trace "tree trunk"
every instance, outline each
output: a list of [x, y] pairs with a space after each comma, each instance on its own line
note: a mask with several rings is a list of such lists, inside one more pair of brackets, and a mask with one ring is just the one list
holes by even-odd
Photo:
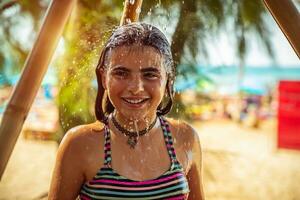
[[[176, 26], [175, 31], [172, 37], [171, 50], [174, 61], [176, 68], [177, 69], [180, 63], [184, 53], [184, 48], [188, 37], [192, 34], [190, 30], [192, 29], [194, 21], [192, 20], [191, 20], [196, 13], [197, 10], [196, 5], [196, 1], [192, 0], [185, 0], [184, 2], [180, 4], [180, 14], [178, 22]], [[180, 117], [187, 118], [184, 114], [184, 109], [185, 111], [184, 105], [182, 101], [181, 94], [177, 93], [174, 98], [174, 104], [172, 109], [170, 113], [170, 115], [176, 117]], [[180, 116], [179, 115], [180, 112]]]
[[196, 5], [196, 1], [192, 0], [185, 0], [184, 2], [180, 4], [180, 14], [178, 22], [176, 26], [175, 31], [172, 37], [171, 49], [175, 65], [179, 65], [183, 56], [184, 51], [184, 47], [188, 37], [192, 34], [194, 34], [190, 31], [193, 26], [194, 21], [192, 20], [191, 20], [196, 13], [197, 10]]

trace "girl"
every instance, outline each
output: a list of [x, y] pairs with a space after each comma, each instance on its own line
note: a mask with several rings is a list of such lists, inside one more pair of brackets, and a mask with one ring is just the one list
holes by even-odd
[[98, 92], [95, 107], [95, 111], [98, 122], [73, 128], [65, 136], [59, 148], [55, 167], [50, 188], [49, 199], [144, 199], [191, 199], [200, 200], [204, 199], [201, 175], [202, 161], [200, 144], [197, 132], [188, 124], [163, 117], [171, 110], [173, 99], [173, 86], [175, 75], [175, 71], [169, 43], [163, 33], [153, 25], [142, 23], [133, 23], [116, 28], [102, 51], [96, 71], [98, 86]]

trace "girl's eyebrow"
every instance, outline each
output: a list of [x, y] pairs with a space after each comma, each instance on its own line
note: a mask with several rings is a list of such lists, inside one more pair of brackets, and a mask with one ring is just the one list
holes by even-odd
[[120, 70], [129, 72], [130, 70], [127, 68], [120, 65], [118, 65], [112, 68], [114, 69], [111, 70]]
[[154, 67], [148, 67], [146, 68], [142, 68], [141, 71], [144, 72], [151, 72], [160, 73], [160, 70]]

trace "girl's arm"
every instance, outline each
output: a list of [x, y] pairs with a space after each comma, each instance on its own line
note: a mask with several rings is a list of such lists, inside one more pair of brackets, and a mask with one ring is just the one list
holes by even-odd
[[83, 164], [81, 154], [81, 146], [80, 138], [78, 133], [79, 129], [71, 129], [64, 137], [58, 149], [55, 166], [53, 171], [50, 189], [48, 196], [49, 200], [74, 200], [78, 196], [81, 186], [84, 181]]
[[189, 184], [190, 189], [189, 200], [203, 200], [205, 199], [203, 190], [202, 171], [202, 153], [201, 149], [200, 140], [197, 132], [192, 128], [191, 127], [192, 136], [193, 135], [192, 139], [193, 137], [192, 145], [193, 143], [192, 150], [192, 156], [193, 154], [191, 167], [187, 175], [187, 177]]

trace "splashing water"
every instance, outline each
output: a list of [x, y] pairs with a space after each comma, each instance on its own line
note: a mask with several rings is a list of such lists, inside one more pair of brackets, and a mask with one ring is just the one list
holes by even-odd
[[159, 1], [155, 6], [156, 8], [160, 7], [161, 3], [161, 0], [159, 0]]
[[150, 15], [151, 17], [152, 11], [151, 7], [147, 14], [149, 17]]
[[141, 7], [137, 8], [135, 12], [138, 14], [142, 13], [141, 12], [141, 8], [139, 8]]
[[163, 26], [163, 30], [166, 31], [167, 30], [167, 26], [165, 26], [167, 25]]
[[150, 124], [148, 119], [145, 120], [146, 124], [146, 129], [148, 133], [149, 130], [149, 124]]
[[129, 23], [127, 24], [131, 23], [131, 20], [129, 18], [126, 18], [126, 23]]

